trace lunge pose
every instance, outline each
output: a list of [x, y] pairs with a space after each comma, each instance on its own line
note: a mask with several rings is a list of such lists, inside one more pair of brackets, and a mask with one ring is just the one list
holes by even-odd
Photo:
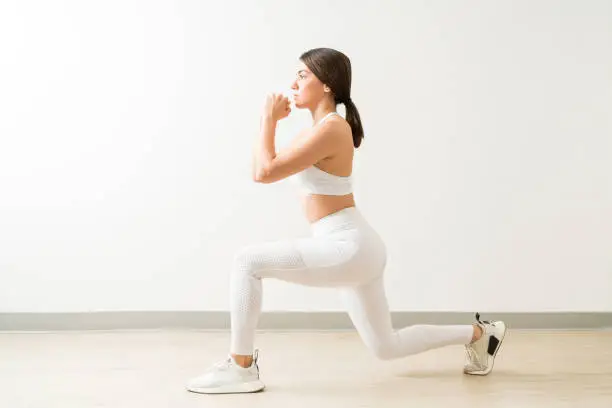
[[[450, 345], [465, 345], [467, 359], [462, 371], [467, 374], [486, 375], [492, 370], [495, 357], [506, 334], [506, 325], [500, 321], [482, 321], [477, 313], [474, 324], [442, 325], [415, 325], [397, 330], [393, 328], [383, 282], [387, 255], [384, 241], [358, 208], [353, 195], [352, 170], [354, 150], [362, 144], [364, 133], [358, 111], [351, 97], [351, 65], [348, 57], [335, 49], [320, 48], [307, 51], [299, 59], [300, 66], [292, 86], [295, 108], [310, 110], [313, 121], [312, 126], [296, 137], [287, 149], [278, 152], [275, 145], [276, 124], [290, 114], [291, 106], [288, 97], [276, 94], [268, 95], [262, 112], [259, 138], [255, 147], [253, 161], [253, 179], [259, 183], [273, 183], [291, 176], [302, 192], [304, 213], [311, 226], [311, 236], [300, 239], [255, 244], [239, 250], [234, 257], [231, 274], [231, 342], [228, 356], [188, 383], [187, 390], [202, 393], [240, 393], [264, 390], [257, 362], [257, 351], [254, 347], [255, 334], [262, 305], [262, 279], [275, 279], [315, 287], [337, 287], [347, 311], [365, 346], [379, 359], [395, 359]], [[344, 104], [346, 110], [345, 119], [335, 111], [338, 104]]]

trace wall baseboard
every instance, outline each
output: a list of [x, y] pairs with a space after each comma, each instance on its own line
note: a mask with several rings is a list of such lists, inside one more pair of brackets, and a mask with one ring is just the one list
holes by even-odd
[[[51, 313], [0, 313], [0, 331], [51, 331], [74, 330], [125, 330], [170, 329], [228, 330], [230, 326], [229, 313], [220, 311], [207, 312], [203, 311], [121, 311], [117, 312]], [[509, 327], [517, 329], [570, 330], [583, 329], [612, 329], [612, 312], [557, 312], [507, 313], [482, 312], [481, 319], [505, 320]], [[259, 330], [352, 330], [353, 326], [346, 313], [340, 312], [264, 312], [260, 319]], [[392, 312], [393, 325], [397, 328], [418, 324], [472, 324], [475, 314], [464, 312]]]

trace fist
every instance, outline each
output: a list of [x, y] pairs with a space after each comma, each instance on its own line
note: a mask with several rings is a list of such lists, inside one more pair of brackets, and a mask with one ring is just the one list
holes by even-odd
[[265, 102], [263, 111], [263, 115], [277, 121], [287, 117], [291, 113], [290, 103], [289, 99], [282, 94], [278, 94], [272, 93], [267, 96]]

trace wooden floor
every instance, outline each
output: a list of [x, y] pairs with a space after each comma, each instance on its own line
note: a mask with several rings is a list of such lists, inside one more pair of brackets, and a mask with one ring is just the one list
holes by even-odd
[[263, 333], [258, 336], [262, 377], [268, 388], [259, 394], [213, 396], [190, 393], [184, 387], [186, 381], [216, 360], [226, 355], [229, 334], [223, 332], [183, 331], [150, 331], [146, 332], [108, 332], [0, 333], [0, 407], [5, 408], [120, 408], [259, 407], [273, 408], [406, 407], [454, 408], [469, 407], [505, 408], [552, 407], [612, 408], [612, 332], [509, 332], [497, 359], [494, 372], [489, 377], [470, 377], [462, 375], [463, 347], [453, 346], [390, 362], [378, 361], [369, 354], [354, 333]]

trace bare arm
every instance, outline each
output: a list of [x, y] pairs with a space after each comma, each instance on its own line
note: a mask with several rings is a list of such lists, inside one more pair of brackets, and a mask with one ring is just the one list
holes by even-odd
[[312, 130], [307, 137], [301, 137], [287, 149], [277, 153], [274, 141], [276, 126], [276, 121], [263, 117], [258, 143], [256, 149], [254, 172], [254, 181], [261, 183], [272, 183], [288, 177], [305, 169], [330, 156], [338, 150], [343, 140], [342, 129], [337, 124], [329, 123]]
[[273, 160], [276, 155], [275, 139], [276, 127], [277, 122], [273, 118], [261, 116], [260, 125], [260, 131], [256, 142], [253, 147], [253, 158], [252, 175], [254, 180], [258, 181], [260, 172], [263, 166]]
[[276, 158], [276, 150], [275, 141], [277, 121], [272, 118], [267, 116], [262, 116], [260, 124], [260, 130], [258, 139], [255, 145], [254, 156], [254, 172], [253, 176], [255, 181], [260, 181], [262, 171], [269, 166], [269, 164]]

